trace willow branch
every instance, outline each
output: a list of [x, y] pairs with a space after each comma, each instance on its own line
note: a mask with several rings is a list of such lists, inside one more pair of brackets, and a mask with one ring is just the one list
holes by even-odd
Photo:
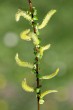
[[[38, 59], [38, 57], [35, 58], [36, 66], [36, 71], [35, 69], [36, 73], [36, 76], [37, 88], [41, 87], [40, 86], [39, 82], [39, 78], [37, 77], [39, 74]], [[31, 13], [32, 18], [32, 20], [34, 16], [33, 15], [33, 8], [31, 0], [28, 0], [29, 5]], [[39, 98], [40, 95], [40, 91], [37, 95], [38, 108], [38, 110], [40, 110], [40, 106], [39, 102], [40, 96]], [[32, 24], [34, 33], [36, 34], [36, 28], [34, 24], [35, 24], [34, 20], [33, 19]], [[37, 52], [38, 48], [39, 47], [35, 47], [36, 52], [38, 53], [38, 50]]]

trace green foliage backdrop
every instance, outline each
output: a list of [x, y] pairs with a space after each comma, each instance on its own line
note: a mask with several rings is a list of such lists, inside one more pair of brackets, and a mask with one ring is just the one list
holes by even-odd
[[[41, 23], [42, 20], [47, 11], [51, 9], [55, 9], [58, 11], [57, 12], [52, 18], [46, 27], [40, 31], [40, 38], [42, 39], [43, 45], [50, 43], [51, 43], [51, 47], [50, 50], [46, 51], [40, 65], [41, 69], [41, 74], [43, 74], [43, 75], [52, 73], [58, 66], [60, 69], [58, 76], [57, 76], [51, 80], [47, 81], [47, 80], [42, 82], [44, 86], [43, 88], [46, 89], [57, 89], [59, 92], [55, 94], [49, 95], [44, 99], [46, 99], [45, 104], [41, 106], [41, 110], [45, 110], [43, 109], [50, 110], [73, 110], [73, 36], [73, 1], [63, 0], [55, 0], [57, 1], [51, 0], [32, 0], [33, 4], [37, 8], [39, 21]], [[35, 95], [31, 93], [31, 94], [25, 92], [21, 87], [21, 82], [25, 76], [27, 79], [29, 84], [35, 86], [35, 79], [34, 81], [35, 76], [31, 73], [29, 69], [19, 67], [16, 63], [14, 58], [16, 53], [18, 52], [20, 54], [21, 58], [27, 61], [33, 62], [34, 55], [32, 46], [33, 47], [32, 43], [22, 41], [19, 36], [22, 31], [29, 28], [30, 24], [26, 22], [26, 21], [23, 17], [17, 24], [15, 20], [15, 15], [19, 7], [25, 10], [29, 9], [27, 0], [14, 0], [16, 1], [10, 0], [4, 1], [0, 0], [0, 110], [37, 110]]]

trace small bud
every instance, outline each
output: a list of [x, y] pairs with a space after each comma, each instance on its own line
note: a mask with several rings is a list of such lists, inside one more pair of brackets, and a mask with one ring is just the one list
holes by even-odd
[[41, 98], [39, 101], [39, 104], [43, 104], [44, 102], [43, 98], [42, 100]]
[[34, 89], [31, 87], [27, 85], [26, 79], [25, 78], [22, 82], [22, 87], [25, 91], [30, 92], [34, 92]]
[[36, 93], [39, 93], [40, 92], [40, 88], [36, 88]]
[[15, 57], [16, 62], [19, 66], [31, 68], [32, 69], [33, 68], [33, 64], [29, 64], [31, 63], [21, 61], [18, 56], [18, 52]]
[[52, 10], [50, 11], [49, 11], [41, 24], [41, 25], [38, 26], [38, 29], [41, 29], [45, 27], [49, 21], [56, 11], [57, 10]]
[[40, 77], [40, 79], [50, 79], [54, 77], [58, 74], [59, 70], [59, 68], [57, 68], [55, 72], [50, 75]]

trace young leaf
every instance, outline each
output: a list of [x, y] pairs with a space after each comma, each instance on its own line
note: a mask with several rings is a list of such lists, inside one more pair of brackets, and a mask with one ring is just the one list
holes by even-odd
[[38, 26], [38, 29], [41, 29], [45, 27], [49, 21], [56, 11], [57, 10], [52, 10], [50, 11], [49, 11], [41, 24], [41, 25]]
[[30, 41], [31, 39], [32, 38], [28, 35], [30, 31], [30, 29], [28, 29], [24, 31], [20, 34], [21, 39], [23, 40]]
[[16, 62], [19, 66], [31, 68], [32, 69], [33, 68], [33, 64], [29, 64], [31, 63], [21, 61], [18, 56], [18, 52], [15, 57]]
[[30, 92], [34, 92], [34, 88], [33, 88], [28, 85], [27, 84], [26, 80], [25, 78], [22, 82], [22, 87], [25, 91]]
[[21, 16], [25, 18], [26, 20], [31, 21], [32, 21], [31, 16], [25, 11], [23, 11], [19, 9], [15, 16], [16, 21], [19, 21]]
[[40, 79], [50, 79], [54, 77], [58, 74], [59, 70], [59, 68], [57, 68], [55, 72], [50, 75], [40, 77]]
[[33, 20], [38, 20], [37, 16], [35, 16], [34, 15]]
[[32, 8], [33, 14], [35, 17], [37, 15], [37, 11], [35, 7]]
[[41, 92], [40, 99], [41, 99], [48, 94], [56, 92], [59, 92], [56, 90], [50, 90], [46, 91], [42, 93]]
[[36, 88], [36, 93], [38, 94], [40, 92], [40, 88]]

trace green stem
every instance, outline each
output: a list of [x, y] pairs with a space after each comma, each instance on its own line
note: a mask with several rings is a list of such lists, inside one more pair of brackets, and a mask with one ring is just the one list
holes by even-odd
[[[37, 89], [40, 88], [40, 81], [38, 75], [39, 77], [39, 70], [38, 61], [38, 57], [35, 57], [35, 59], [36, 65], [35, 63], [36, 67], [36, 70], [35, 68], [36, 73], [36, 77], [37, 87], [36, 86]], [[30, 10], [32, 14], [31, 17], [32, 15], [32, 19], [34, 17], [33, 14], [32, 10], [33, 8], [31, 0], [28, 0], [29, 5], [30, 9]], [[38, 110], [40, 110], [40, 106], [39, 102], [40, 96], [40, 90], [37, 94], [37, 100], [38, 106]], [[36, 23], [33, 21], [32, 22], [33, 30], [36, 35], [36, 29], [34, 24]], [[37, 54], [38, 53], [37, 49], [38, 51], [38, 47], [36, 45], [34, 52], [36, 49]]]

